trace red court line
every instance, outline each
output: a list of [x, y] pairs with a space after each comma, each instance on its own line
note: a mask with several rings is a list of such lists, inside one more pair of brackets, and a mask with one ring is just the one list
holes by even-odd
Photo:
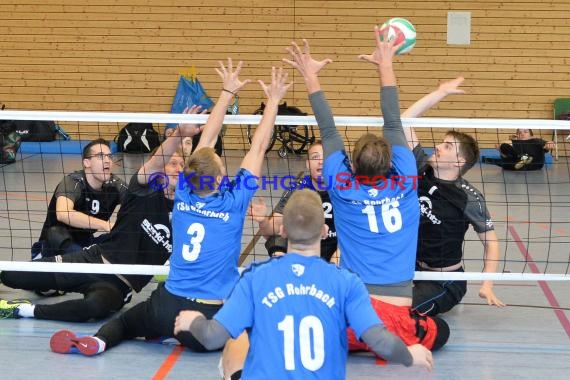
[[1, 192], [0, 191], [0, 196], [3, 198], [8, 199], [12, 198], [13, 199], [37, 200], [42, 201], [46, 201], [50, 199], [46, 196], [38, 196], [27, 193]]
[[180, 356], [184, 349], [184, 347], [180, 345], [177, 345], [165, 360], [157, 371], [152, 378], [152, 380], [161, 380], [166, 379], [166, 377]]
[[[534, 284], [520, 284], [514, 283], [508, 282], [510, 283], [503, 283], [502, 281], [500, 282], [495, 282], [493, 283], [493, 287], [502, 287], [500, 286], [509, 287], [536, 287], [536, 285]], [[478, 281], [473, 281], [475, 282], [470, 282], [471, 284], [476, 285], [482, 285], [483, 283], [482, 281], [476, 282]]]
[[[520, 237], [513, 226], [509, 226], [508, 229], [529, 267], [533, 273], [540, 273], [538, 267], [530, 254], [522, 242]], [[554, 308], [561, 308], [554, 294], [546, 281], [537, 281], [550, 306]], [[570, 321], [563, 310], [553, 309], [554, 312], [566, 333], [570, 339]]]

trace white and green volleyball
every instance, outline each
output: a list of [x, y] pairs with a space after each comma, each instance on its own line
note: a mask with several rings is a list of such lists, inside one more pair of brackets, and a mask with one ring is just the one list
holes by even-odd
[[383, 35], [385, 28], [389, 28], [388, 33], [388, 40], [390, 41], [396, 38], [395, 45], [404, 42], [402, 46], [395, 53], [399, 55], [405, 54], [411, 51], [415, 45], [416, 41], [416, 30], [412, 23], [403, 18], [392, 18], [382, 24], [380, 28], [381, 33], [380, 38], [383, 39]]

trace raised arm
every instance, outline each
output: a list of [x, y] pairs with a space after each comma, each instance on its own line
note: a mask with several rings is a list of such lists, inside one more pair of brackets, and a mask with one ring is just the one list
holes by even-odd
[[239, 76], [243, 63], [240, 61], [234, 71], [232, 59], [228, 58], [226, 67], [222, 62], [219, 62], [219, 68], [216, 68], [216, 71], [223, 81], [223, 87], [217, 102], [213, 108], [211, 113], [205, 126], [196, 149], [197, 150], [203, 147], [214, 147], [223, 125], [223, 121], [228, 107], [231, 103], [232, 99], [250, 80], [239, 81]]
[[400, 45], [395, 45], [396, 38], [388, 40], [388, 29], [387, 27], [382, 38], [378, 26], [375, 26], [374, 31], [376, 46], [375, 51], [370, 55], [360, 55], [359, 58], [376, 65], [381, 85], [381, 106], [384, 123], [383, 132], [386, 139], [394, 145], [408, 146], [403, 131], [400, 116], [400, 112], [396, 77], [393, 68], [393, 58]]
[[183, 137], [191, 137], [199, 133], [201, 129], [198, 125], [190, 125], [184, 126], [181, 124], [160, 146], [149, 160], [139, 169], [137, 177], [138, 183], [141, 185], [147, 185], [149, 177], [154, 173], [163, 172], [165, 166], [169, 161], [171, 157], [181, 145]]
[[[461, 76], [449, 81], [441, 83], [438, 89], [428, 94], [417, 101], [402, 114], [402, 118], [418, 118], [433, 107], [450, 94], [463, 94], [466, 92], [458, 88], [465, 79]], [[420, 143], [413, 127], [403, 127], [408, 145], [412, 150]]]
[[302, 51], [294, 41], [287, 49], [290, 55], [291, 59], [283, 59], [284, 62], [290, 65], [298, 71], [303, 77], [309, 95], [309, 99], [319, 127], [323, 146], [325, 159], [331, 154], [340, 150], [344, 150], [344, 146], [343, 141], [335, 126], [333, 115], [330, 106], [327, 101], [321, 88], [318, 74], [323, 67], [332, 62], [331, 58], [320, 61], [316, 61], [311, 57], [309, 44], [307, 40], [303, 39], [304, 46]]
[[258, 176], [261, 174], [261, 169], [265, 154], [269, 144], [272, 135], [279, 104], [292, 83], [286, 83], [289, 75], [281, 68], [272, 67], [272, 78], [271, 82], [268, 86], [261, 80], [258, 81], [267, 97], [267, 103], [261, 120], [259, 125], [256, 129], [252, 140], [250, 149], [242, 161], [241, 167], [250, 171], [253, 175]]

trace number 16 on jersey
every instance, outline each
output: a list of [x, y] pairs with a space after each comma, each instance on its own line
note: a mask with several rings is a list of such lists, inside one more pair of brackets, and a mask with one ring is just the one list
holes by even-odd
[[400, 230], [402, 227], [402, 217], [399, 208], [399, 201], [394, 201], [389, 203], [385, 203], [379, 206], [368, 205], [362, 209], [362, 213], [367, 215], [370, 231], [374, 233], [378, 233], [380, 232], [377, 215], [377, 208], [381, 208], [380, 212], [385, 230], [389, 233], [393, 233]]

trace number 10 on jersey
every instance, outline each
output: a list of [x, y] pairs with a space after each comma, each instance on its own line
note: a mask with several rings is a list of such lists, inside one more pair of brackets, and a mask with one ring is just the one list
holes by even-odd
[[285, 369], [292, 372], [296, 369], [295, 356], [295, 351], [298, 347], [301, 360], [301, 365], [306, 369], [314, 372], [323, 366], [325, 357], [324, 346], [324, 332], [321, 320], [313, 315], [306, 316], [302, 318], [297, 326], [293, 315], [286, 315], [284, 319], [278, 323], [278, 330], [283, 332], [283, 349]]

